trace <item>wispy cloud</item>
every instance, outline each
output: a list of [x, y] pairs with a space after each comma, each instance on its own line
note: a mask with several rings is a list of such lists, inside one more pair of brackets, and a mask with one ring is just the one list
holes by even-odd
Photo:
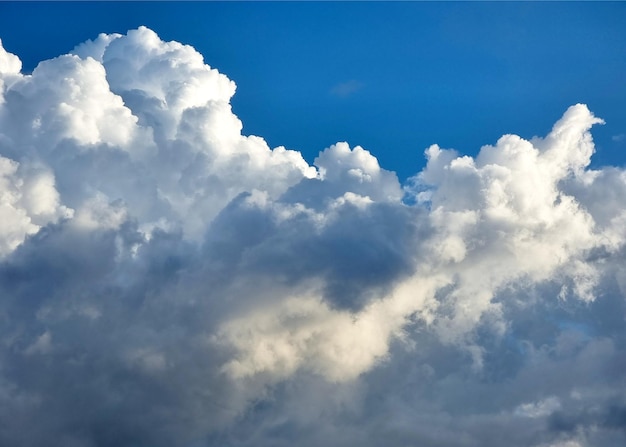
[[331, 94], [341, 98], [345, 98], [352, 95], [362, 89], [366, 85], [362, 82], [357, 80], [348, 80], [350, 81], [343, 82], [336, 85], [331, 89]]

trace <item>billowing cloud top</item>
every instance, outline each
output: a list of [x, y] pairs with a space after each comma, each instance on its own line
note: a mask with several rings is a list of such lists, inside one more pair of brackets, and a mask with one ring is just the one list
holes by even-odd
[[570, 107], [545, 138], [526, 139], [507, 134], [472, 158], [435, 145], [426, 150], [427, 166], [404, 185], [367, 150], [340, 142], [322, 151], [311, 167], [297, 151], [269, 147], [261, 137], [242, 135], [242, 124], [230, 109], [235, 83], [208, 65], [192, 47], [162, 40], [143, 26], [124, 35], [101, 35], [54, 59], [41, 62], [30, 75], [21, 73], [21, 60], [0, 46], [0, 417], [0, 444], [18, 446], [409, 445], [432, 446], [617, 446], [626, 442], [625, 307], [626, 173], [620, 168], [589, 169], [594, 147], [589, 129], [600, 122], [582, 103]]

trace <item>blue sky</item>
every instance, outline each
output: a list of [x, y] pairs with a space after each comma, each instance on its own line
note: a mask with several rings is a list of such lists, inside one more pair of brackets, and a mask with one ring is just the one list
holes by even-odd
[[191, 2], [187, 3], [1, 2], [0, 7], [0, 34], [6, 48], [19, 55], [28, 70], [43, 60], [71, 50], [75, 43], [96, 37], [98, 32], [123, 32], [143, 24], [156, 31], [164, 40], [175, 40], [194, 46], [209, 64], [235, 80], [239, 88], [232, 102], [235, 112], [244, 122], [244, 133], [262, 135], [272, 147], [282, 145], [301, 151], [310, 163], [320, 151], [339, 140], [362, 146], [374, 153], [385, 168], [397, 171], [402, 179], [417, 172], [424, 165], [423, 150], [434, 143], [470, 154], [508, 132], [527, 137], [543, 135], [568, 106], [582, 101], [608, 124], [593, 130], [598, 152], [593, 165], [625, 163], [626, 141], [626, 91], [623, 75], [626, 69], [626, 3], [620, 2], [459, 2]]

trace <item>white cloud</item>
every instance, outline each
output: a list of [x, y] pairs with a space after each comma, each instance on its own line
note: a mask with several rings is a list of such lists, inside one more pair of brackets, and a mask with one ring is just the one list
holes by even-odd
[[588, 169], [594, 148], [589, 128], [602, 122], [581, 104], [570, 107], [545, 138], [526, 139], [507, 134], [472, 158], [435, 145], [426, 150], [427, 166], [405, 186], [367, 150], [340, 142], [322, 151], [310, 167], [298, 152], [269, 147], [261, 137], [242, 135], [242, 124], [230, 109], [235, 83], [208, 65], [192, 47], [162, 40], [145, 27], [124, 34], [101, 35], [52, 60], [41, 62], [31, 75], [20, 74], [20, 60], [0, 47], [0, 360], [0, 421], [0, 444], [15, 445], [289, 445], [411, 445], [512, 445], [618, 445], [623, 439], [623, 320], [626, 175], [621, 168]]
[[4, 76], [13, 74], [17, 74], [21, 71], [22, 65], [20, 60], [17, 56], [6, 51], [2, 45], [2, 41], [0, 39], [0, 73]]
[[560, 409], [561, 405], [559, 399], [554, 397], [549, 397], [538, 402], [525, 403], [520, 405], [515, 409], [514, 414], [525, 417], [535, 418], [550, 415], [556, 410]]
[[59, 195], [55, 187], [53, 175], [46, 168], [24, 165], [10, 159], [0, 156], [0, 214], [2, 218], [0, 222], [0, 256], [7, 255], [23, 242], [27, 235], [37, 233], [39, 229], [49, 223], [72, 216], [73, 210], [59, 204]]

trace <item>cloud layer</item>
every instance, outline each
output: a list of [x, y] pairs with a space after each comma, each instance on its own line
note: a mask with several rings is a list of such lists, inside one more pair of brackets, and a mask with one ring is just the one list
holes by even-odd
[[269, 147], [261, 137], [242, 135], [242, 124], [230, 109], [236, 83], [206, 64], [192, 47], [162, 40], [145, 27], [124, 34], [101, 35], [52, 60], [41, 62], [31, 74], [22, 74], [20, 59], [0, 46], [0, 419], [0, 444], [20, 446], [242, 446], [317, 445], [522, 446], [548, 447], [617, 446], [626, 442], [626, 341], [625, 310], [626, 172], [618, 167], [588, 168], [594, 151], [590, 128], [603, 122], [580, 103], [569, 108], [547, 136], [530, 140], [507, 134], [472, 158], [435, 145], [426, 150], [427, 166], [404, 185], [367, 150], [340, 142], [322, 151], [310, 167], [298, 151]]

